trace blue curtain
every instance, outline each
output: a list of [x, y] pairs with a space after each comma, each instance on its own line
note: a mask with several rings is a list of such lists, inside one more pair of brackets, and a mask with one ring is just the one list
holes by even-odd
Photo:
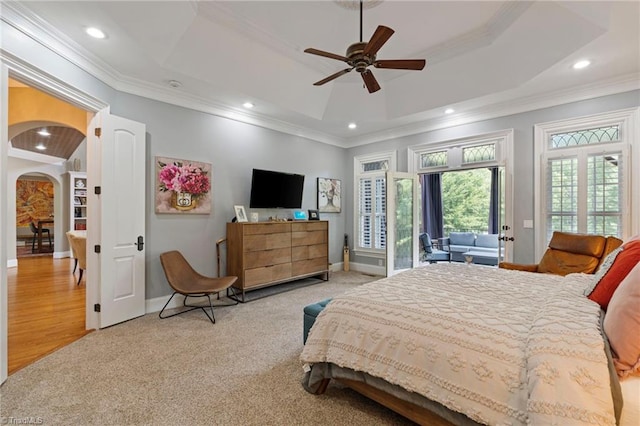
[[424, 227], [423, 231], [429, 234], [432, 239], [444, 237], [443, 222], [443, 211], [441, 181], [441, 173], [433, 173], [429, 174], [424, 174], [420, 175], [421, 180], [422, 196], [423, 203], [422, 208], [423, 217], [422, 222]]
[[499, 171], [498, 167], [491, 167], [489, 169], [491, 173], [490, 203], [488, 230], [488, 234], [496, 234], [500, 233], [499, 226], [499, 214], [500, 210], [499, 189]]

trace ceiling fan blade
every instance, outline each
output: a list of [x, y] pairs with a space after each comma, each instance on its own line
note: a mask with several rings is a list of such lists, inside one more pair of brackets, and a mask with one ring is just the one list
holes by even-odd
[[389, 69], [419, 70], [421, 70], [426, 66], [426, 61], [422, 59], [409, 59], [407, 60], [381, 60], [377, 61], [373, 64], [376, 68]]
[[363, 55], [367, 56], [371, 56], [375, 55], [378, 51], [391, 36], [395, 31], [385, 26], [378, 26], [376, 30], [369, 41], [365, 47], [363, 51]]
[[319, 81], [313, 84], [316, 86], [319, 86], [324, 84], [337, 78], [351, 71], [354, 68], [348, 68], [343, 70], [342, 70], [331, 75], [322, 80]]
[[312, 48], [308, 48], [304, 50], [304, 52], [320, 56], [347, 62], [350, 61], [346, 57], [328, 52], [327, 52]]
[[364, 81], [365, 85], [370, 93], [373, 93], [381, 89], [372, 72], [369, 70], [367, 70], [361, 73], [363, 81]]

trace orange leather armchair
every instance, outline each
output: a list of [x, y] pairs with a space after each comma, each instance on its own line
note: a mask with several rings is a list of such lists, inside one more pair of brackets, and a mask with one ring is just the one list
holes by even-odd
[[606, 256], [622, 244], [622, 240], [611, 236], [607, 237], [596, 235], [579, 234], [554, 231], [547, 250], [538, 264], [520, 264], [505, 262], [499, 264], [500, 268], [542, 273], [550, 273], [564, 276], [571, 273], [586, 273], [591, 274], [595, 273]]

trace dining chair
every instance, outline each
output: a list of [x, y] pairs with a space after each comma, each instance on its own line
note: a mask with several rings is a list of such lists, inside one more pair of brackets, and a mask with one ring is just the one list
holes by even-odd
[[[32, 242], [32, 253], [35, 253], [35, 244], [37, 240], [39, 232], [37, 227], [34, 222], [30, 222], [30, 228], [33, 233]], [[42, 232], [47, 235], [50, 249], [52, 246], [52, 242], [50, 230], [47, 228], [42, 228]]]

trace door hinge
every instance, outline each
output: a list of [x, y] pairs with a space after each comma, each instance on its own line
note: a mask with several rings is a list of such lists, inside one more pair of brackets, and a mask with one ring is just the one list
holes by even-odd
[[100, 195], [101, 193], [101, 188], [100, 186], [96, 186], [95, 188], [94, 186], [94, 192], [96, 195]]
[[94, 252], [96, 253], [100, 253], [101, 251], [101, 246], [99, 245], [95, 245], [94, 248]]
[[101, 128], [95, 128], [94, 131], [94, 133], [96, 137], [100, 137], [101, 135]]
[[101, 312], [101, 305], [99, 304], [94, 304], [94, 312]]

